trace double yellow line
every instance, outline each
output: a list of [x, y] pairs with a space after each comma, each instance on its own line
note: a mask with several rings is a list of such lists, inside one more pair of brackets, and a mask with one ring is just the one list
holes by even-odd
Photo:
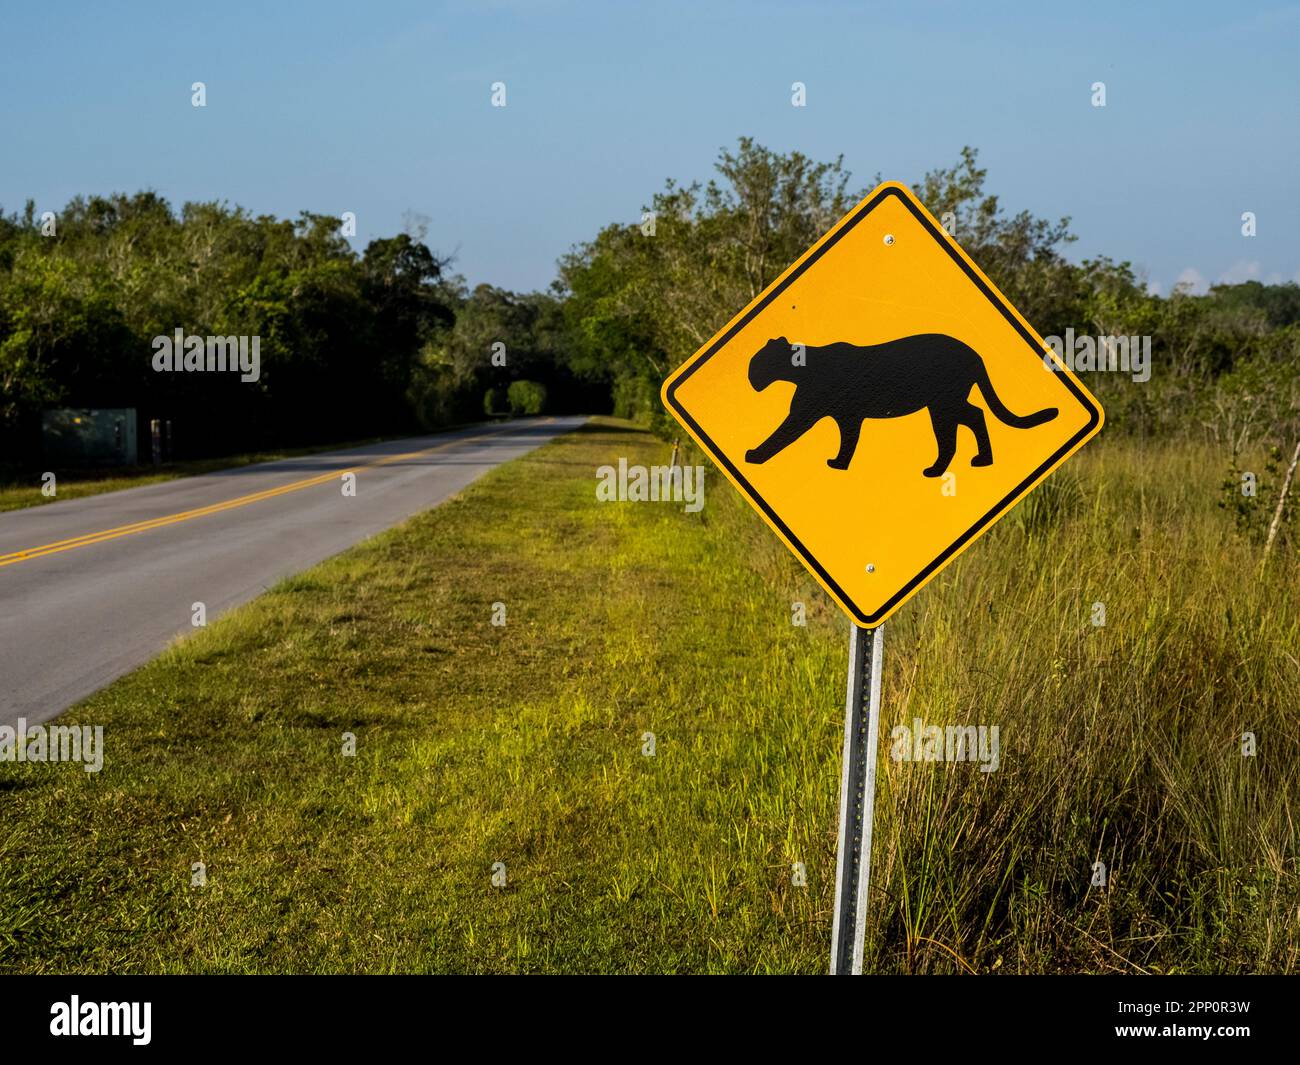
[[505, 431], [497, 430], [462, 439], [449, 441], [431, 447], [397, 455], [386, 456], [343, 470], [332, 471], [274, 488], [252, 493], [219, 503], [163, 516], [0, 555], [0, 568], [52, 554], [83, 547], [240, 507], [342, 478], [346, 474], [422, 456], [457, 445], [473, 443]]

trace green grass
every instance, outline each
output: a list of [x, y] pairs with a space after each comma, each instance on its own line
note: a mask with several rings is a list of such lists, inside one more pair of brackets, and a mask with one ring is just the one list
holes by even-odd
[[270, 450], [229, 456], [164, 463], [158, 466], [148, 465], [94, 469], [56, 470], [56, 496], [43, 495], [41, 473], [33, 472], [23, 475], [7, 473], [0, 480], [0, 512], [20, 509], [177, 479], [232, 468], [380, 442], [380, 437], [365, 440], [291, 449]]
[[[736, 494], [715, 475], [702, 513], [667, 504], [597, 504], [594, 469], [603, 463], [667, 461], [662, 443], [604, 419], [491, 473], [460, 497], [275, 588], [88, 700], [64, 719], [104, 725], [108, 760], [99, 775], [60, 765], [0, 765], [0, 967], [7, 971], [824, 972], [828, 964], [847, 623]], [[1102, 439], [1070, 463], [1077, 485], [1026, 519], [1005, 521], [887, 624], [880, 787], [867, 967], [888, 972], [1293, 972], [1300, 956], [1295, 819], [1300, 788], [1300, 573], [1289, 555], [1258, 579], [1258, 547], [1237, 539], [1215, 501], [1224, 462], [1209, 450]], [[912, 719], [1000, 726], [1002, 768], [889, 761], [888, 729]], [[1240, 735], [1257, 733], [1258, 756], [1241, 757]], [[1089, 886], [1097, 859], [1110, 873], [1106, 889]], [[791, 625], [792, 602], [807, 603], [808, 626]], [[206, 862], [207, 886], [191, 886], [191, 863]], [[1106, 626], [1090, 624], [1093, 602], [1106, 603]], [[356, 734], [356, 757], [341, 757], [344, 732]], [[493, 863], [505, 862], [507, 886], [492, 887]], [[805, 863], [808, 886], [792, 884], [792, 863]], [[507, 625], [492, 626], [493, 603], [505, 603]], [[644, 732], [655, 733], [655, 755], [642, 755]]]

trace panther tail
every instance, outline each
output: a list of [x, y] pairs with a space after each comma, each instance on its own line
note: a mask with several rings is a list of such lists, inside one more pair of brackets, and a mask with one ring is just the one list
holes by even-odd
[[1028, 429], [1050, 421], [1058, 415], [1058, 409], [1053, 407], [1044, 409], [1025, 416], [1017, 415], [1004, 405], [994, 390], [982, 360], [980, 360], [979, 369], [975, 383], [979, 388], [992, 413], [1002, 422], [1012, 427], [1020, 429]]

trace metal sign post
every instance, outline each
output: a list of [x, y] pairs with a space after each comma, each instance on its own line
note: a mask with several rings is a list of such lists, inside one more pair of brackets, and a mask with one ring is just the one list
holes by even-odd
[[870, 871], [883, 654], [883, 625], [869, 630], [852, 623], [851, 630], [839, 816], [839, 827], [831, 975], [856, 975], [862, 972]]

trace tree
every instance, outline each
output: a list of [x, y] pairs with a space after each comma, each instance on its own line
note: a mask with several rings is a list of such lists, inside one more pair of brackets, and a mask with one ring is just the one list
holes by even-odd
[[[659, 383], [829, 229], [864, 193], [849, 191], [850, 176], [841, 159], [818, 163], [798, 152], [779, 154], [742, 137], [734, 151], [723, 149], [715, 163], [716, 177], [705, 185], [668, 182], [646, 210], [643, 222], [610, 225], [561, 260], [558, 290], [567, 298], [566, 312], [580, 361], [603, 367], [618, 395], [630, 397], [642, 419], [665, 426], [657, 395]], [[1078, 271], [1064, 260], [1059, 250], [1071, 240], [1067, 218], [1051, 224], [1025, 212], [1009, 218], [983, 187], [985, 172], [977, 166], [977, 152], [967, 147], [955, 167], [930, 171], [919, 185], [922, 198], [936, 214], [949, 212], [961, 240], [1009, 295], [1042, 320], [1064, 323], [1078, 312]]]

